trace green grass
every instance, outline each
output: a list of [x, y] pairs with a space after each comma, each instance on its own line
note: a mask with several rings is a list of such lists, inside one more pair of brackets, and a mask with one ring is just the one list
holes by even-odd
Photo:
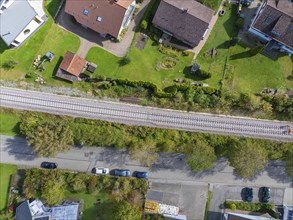
[[208, 196], [206, 205], [205, 210], [204, 220], [207, 220], [208, 216], [208, 214], [209, 210], [212, 197], [212, 192], [210, 191], [208, 191]]
[[[75, 198], [82, 199], [84, 202], [84, 206], [83, 210], [82, 219], [85, 220], [93, 219], [97, 214], [100, 216], [99, 220], [104, 220], [113, 219], [113, 210], [114, 206], [113, 205], [113, 201], [109, 198], [109, 194], [104, 192], [98, 192], [91, 194], [83, 193], [85, 192], [79, 193], [74, 193], [67, 191], [65, 196], [69, 199], [71, 198]], [[100, 204], [97, 204], [97, 199], [100, 199]]]
[[[146, 44], [144, 49], [140, 50], [133, 46], [131, 48], [127, 56], [131, 59], [130, 63], [124, 66], [119, 66], [119, 58], [107, 52], [100, 48], [96, 47], [91, 49], [87, 55], [86, 59], [92, 62], [96, 62], [98, 64], [98, 68], [97, 73], [102, 74], [108, 77], [119, 78], [126, 78], [130, 80], [137, 80], [150, 81], [156, 84], [161, 88], [171, 84], [174, 79], [179, 78], [185, 78], [186, 71], [184, 71], [187, 66], [191, 65], [193, 54], [190, 53], [188, 56], [183, 56], [181, 55], [177, 62], [175, 67], [171, 70], [156, 70], [157, 62], [161, 60], [166, 56], [158, 51], [158, 46], [153, 40], [149, 39]], [[167, 83], [162, 82], [165, 80], [168, 79]]]
[[[53, 85], [58, 86], [63, 85], [70, 86], [72, 85], [64, 81], [54, 79], [53, 77], [63, 57], [67, 50], [71, 51], [75, 53], [78, 50], [80, 42], [78, 37], [62, 29], [55, 24], [50, 16], [47, 22], [22, 45], [16, 49], [5, 49], [6, 47], [3, 42], [4, 41], [0, 42], [0, 50], [4, 52], [0, 56], [1, 61], [1, 65], [7, 61], [12, 59], [18, 62], [18, 64], [14, 69], [10, 70], [1, 69], [1, 77], [6, 79], [13, 80], [17, 81], [23, 79], [26, 73], [31, 72], [36, 72], [41, 73], [48, 85]], [[43, 56], [49, 51], [53, 52], [55, 56], [52, 62], [45, 62], [44, 66], [46, 70], [42, 72], [37, 71], [32, 65], [35, 58], [39, 55]], [[51, 1], [46, 1], [45, 5], [49, 12], [47, 11], [48, 15], [54, 14], [54, 13], [58, 7], [60, 0], [56, 1], [50, 0]], [[31, 79], [30, 82], [34, 82], [34, 79]]]
[[4, 135], [15, 136], [20, 135], [19, 125], [20, 121], [20, 116], [17, 114], [13, 114], [0, 112], [0, 134], [6, 134]]
[[[233, 7], [227, 8], [225, 16], [219, 17], [205, 45], [197, 58], [197, 62], [201, 65], [201, 68], [212, 73], [212, 77], [205, 81], [216, 88], [220, 86], [219, 82], [223, 77], [225, 66], [225, 62], [228, 56], [229, 57], [228, 62], [231, 72], [232, 79], [228, 83], [224, 83], [224, 86], [228, 86], [227, 89], [243, 92], [255, 93], [267, 87], [271, 88], [284, 89], [293, 87], [293, 81], [290, 81], [286, 78], [291, 74], [292, 68], [292, 63], [289, 56], [284, 56], [275, 61], [272, 60], [260, 54], [250, 57], [248, 51], [250, 49], [243, 46], [237, 45], [228, 49], [226, 44], [235, 34], [234, 24], [237, 18], [236, 11]], [[211, 50], [212, 48], [216, 48], [218, 53], [214, 59], [205, 57], [205, 52]]]
[[0, 164], [0, 196], [1, 194], [0, 201], [0, 210], [2, 210], [6, 208], [7, 201], [8, 197], [8, 193], [10, 181], [10, 177], [11, 175], [16, 173], [17, 167], [18, 166], [5, 164]]

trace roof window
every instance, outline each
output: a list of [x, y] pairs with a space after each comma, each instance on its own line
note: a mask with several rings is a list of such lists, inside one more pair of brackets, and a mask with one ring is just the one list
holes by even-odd
[[83, 14], [87, 16], [88, 16], [89, 12], [87, 9], [84, 9]]
[[98, 16], [97, 19], [98, 22], [102, 22], [102, 17], [100, 16]]
[[264, 21], [265, 24], [270, 24], [272, 21], [272, 17], [268, 16], [267, 16]]

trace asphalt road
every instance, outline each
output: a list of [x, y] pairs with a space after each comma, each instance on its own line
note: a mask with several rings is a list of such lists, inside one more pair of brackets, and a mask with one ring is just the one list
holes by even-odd
[[264, 182], [267, 186], [276, 187], [291, 187], [291, 179], [284, 173], [284, 164], [281, 162], [271, 162], [264, 172], [260, 173], [256, 179], [246, 180], [239, 178], [233, 174], [233, 168], [228, 165], [226, 159], [219, 159], [214, 168], [208, 171], [192, 172], [186, 164], [185, 159], [181, 160], [184, 155], [176, 154], [162, 154], [154, 166], [150, 168], [142, 166], [136, 161], [130, 159], [126, 149], [119, 149], [100, 147], [94, 147], [72, 148], [68, 153], [60, 153], [54, 158], [37, 158], [30, 147], [27, 144], [25, 138], [17, 137], [13, 137], [0, 135], [0, 159], [1, 163], [17, 164], [21, 167], [39, 167], [42, 161], [51, 161], [59, 163], [57, 168], [75, 171], [86, 172], [90, 172], [93, 167], [108, 167], [109, 169], [122, 168], [126, 168], [132, 171], [148, 171], [150, 179], [155, 182], [168, 183], [178, 183], [202, 185], [209, 183], [248, 186], [263, 186]]
[[293, 142], [293, 135], [290, 135], [287, 128], [288, 122], [262, 120], [249, 118], [218, 115], [179, 111], [139, 106], [122, 103], [101, 101], [101, 100], [72, 97], [38, 92], [5, 87], [0, 87], [0, 106], [5, 107], [44, 112], [56, 114], [110, 121], [127, 124], [144, 126], [148, 126], [191, 131], [195, 131], [228, 135], [233, 135], [242, 136]]

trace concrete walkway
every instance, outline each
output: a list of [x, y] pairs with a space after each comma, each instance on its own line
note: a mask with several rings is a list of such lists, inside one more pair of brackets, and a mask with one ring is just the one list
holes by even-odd
[[75, 22], [73, 18], [62, 10], [58, 19], [57, 24], [62, 28], [76, 35], [80, 38], [80, 47], [77, 54], [83, 58], [85, 58], [89, 50], [93, 47], [97, 46], [119, 57], [122, 57], [126, 55], [131, 45], [135, 32], [136, 27], [139, 23], [145, 11], [150, 0], [145, 0], [141, 5], [139, 10], [137, 14], [133, 20], [129, 23], [128, 29], [123, 38], [121, 42], [117, 43], [113, 42], [110, 40], [102, 37], [96, 32], [88, 28], [83, 27], [79, 23]]

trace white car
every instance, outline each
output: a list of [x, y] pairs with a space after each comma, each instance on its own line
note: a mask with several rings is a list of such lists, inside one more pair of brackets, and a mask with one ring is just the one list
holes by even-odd
[[97, 174], [109, 174], [109, 170], [110, 169], [106, 168], [97, 167], [92, 169], [92, 173]]

